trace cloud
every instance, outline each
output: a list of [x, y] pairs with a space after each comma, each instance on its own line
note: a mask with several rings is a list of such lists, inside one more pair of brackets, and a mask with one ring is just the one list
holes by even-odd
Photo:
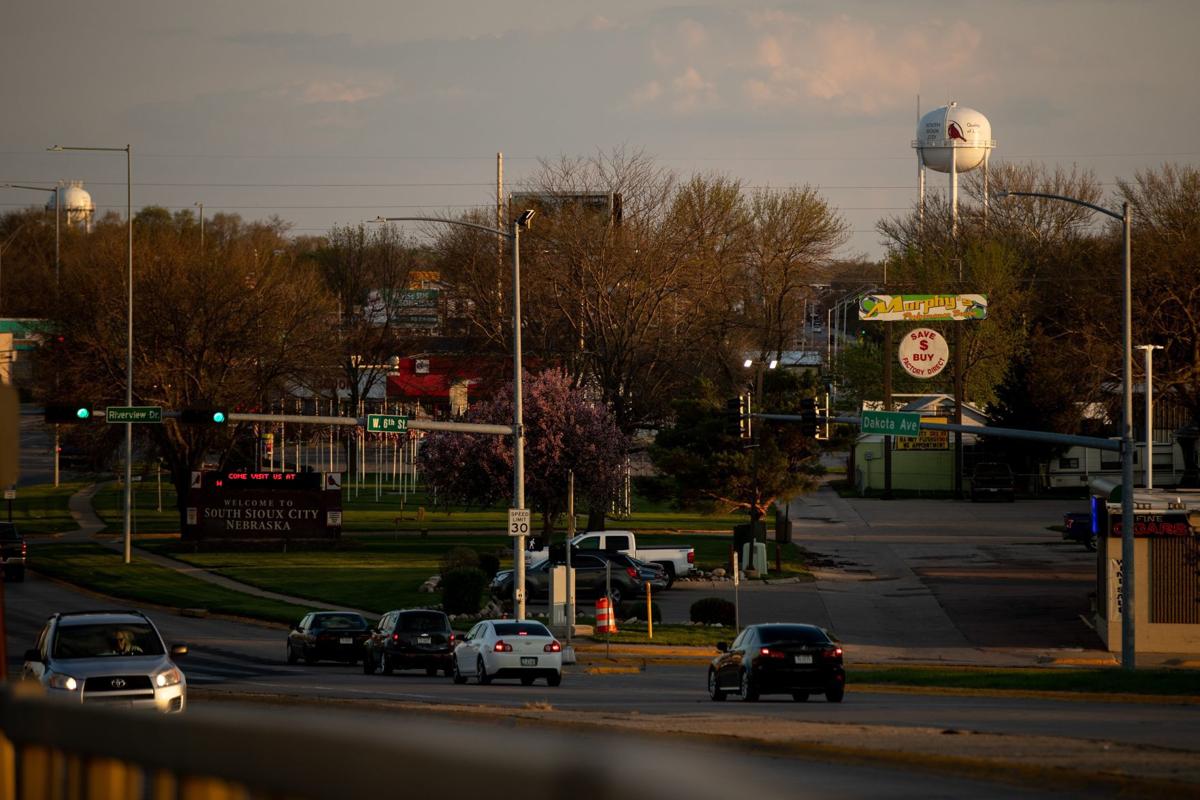
[[303, 104], [328, 103], [355, 103], [381, 96], [387, 90], [382, 81], [365, 84], [355, 84], [345, 81], [319, 79], [310, 81], [297, 87], [290, 93], [296, 96]]

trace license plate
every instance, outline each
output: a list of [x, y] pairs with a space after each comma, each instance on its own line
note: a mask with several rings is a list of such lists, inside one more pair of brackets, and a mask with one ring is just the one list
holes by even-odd
[[427, 635], [419, 635], [417, 640], [419, 644], [427, 644], [431, 643], [431, 637]]
[[339, 637], [339, 643], [345, 645], [353, 644], [353, 637]]
[[800, 664], [809, 664], [813, 663], [813, 657], [810, 655], [796, 655], [795, 658], [795, 663]]
[[536, 666], [537, 662], [537, 657], [521, 657], [521, 666]]

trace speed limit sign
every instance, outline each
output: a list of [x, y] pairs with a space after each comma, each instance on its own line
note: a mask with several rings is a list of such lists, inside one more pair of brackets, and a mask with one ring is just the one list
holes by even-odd
[[514, 509], [510, 508], [508, 511], [508, 535], [515, 537], [528, 535], [530, 530], [531, 516], [531, 511], [528, 509]]

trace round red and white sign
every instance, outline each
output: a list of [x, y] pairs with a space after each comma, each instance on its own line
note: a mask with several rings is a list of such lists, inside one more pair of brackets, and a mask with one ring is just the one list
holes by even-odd
[[937, 331], [926, 328], [917, 328], [907, 333], [901, 341], [898, 353], [900, 362], [906, 371], [916, 377], [926, 379], [938, 375], [948, 363], [949, 349], [945, 338]]

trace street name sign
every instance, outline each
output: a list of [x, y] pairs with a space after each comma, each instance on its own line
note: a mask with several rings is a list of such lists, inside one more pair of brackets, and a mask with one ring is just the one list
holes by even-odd
[[106, 423], [162, 423], [162, 407], [141, 406], [143, 407], [131, 406], [129, 407], [107, 407], [105, 417]]
[[382, 415], [374, 414], [367, 417], [367, 432], [394, 433], [407, 432], [408, 417], [399, 415]]
[[531, 518], [531, 509], [516, 509], [510, 508], [508, 511], [508, 535], [514, 537], [528, 535], [530, 530]]
[[904, 412], [870, 411], [863, 411], [861, 417], [861, 432], [895, 436], [918, 437], [920, 430], [920, 414]]

